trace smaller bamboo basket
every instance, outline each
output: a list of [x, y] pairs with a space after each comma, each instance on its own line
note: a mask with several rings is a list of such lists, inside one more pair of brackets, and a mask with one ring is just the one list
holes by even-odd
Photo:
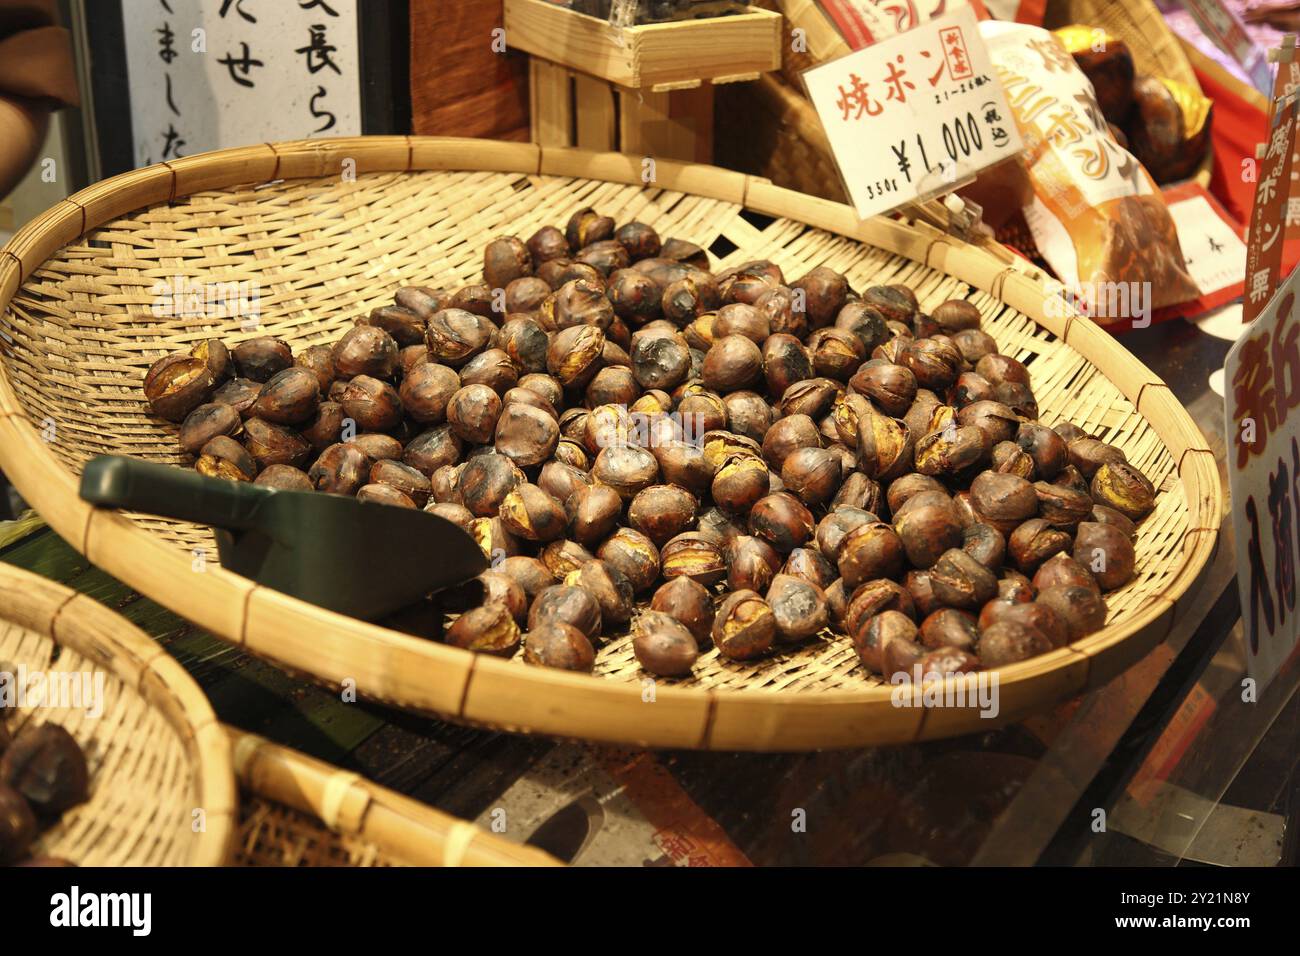
[[[90, 799], [67, 812], [39, 837], [32, 854], [62, 858], [81, 866], [211, 866], [226, 862], [235, 830], [236, 794], [229, 743], [206, 698], [183, 668], [142, 631], [97, 601], [25, 571], [0, 562], [0, 660], [27, 675], [44, 674], [47, 689], [78, 681], [96, 695], [92, 706], [53, 706], [21, 699], [7, 723], [16, 736], [27, 724], [58, 723], [72, 734], [85, 752], [90, 772]], [[74, 704], [92, 703], [83, 694]]]
[[474, 824], [449, 815], [367, 781], [359, 776], [254, 735], [227, 727], [241, 790], [239, 826], [233, 861], [240, 866], [329, 867], [429, 866], [434, 867], [563, 866], [546, 852], [488, 833]]
[[[800, 74], [819, 63], [853, 52], [813, 0], [753, 0], [756, 5], [796, 15], [805, 31], [806, 52], [793, 53], [790, 20], [784, 22], [782, 71], [764, 75], [754, 82], [719, 89], [717, 146], [717, 163], [766, 177], [778, 185], [839, 202], [847, 201], [827, 137], [812, 105], [804, 94]], [[1044, 26], [1053, 29], [1077, 23], [1101, 28], [1127, 43], [1138, 72], [1166, 77], [1200, 93], [1201, 87], [1186, 53], [1151, 0], [1048, 0]], [[1208, 149], [1193, 179], [1208, 189], [1213, 169], [1213, 152]]]

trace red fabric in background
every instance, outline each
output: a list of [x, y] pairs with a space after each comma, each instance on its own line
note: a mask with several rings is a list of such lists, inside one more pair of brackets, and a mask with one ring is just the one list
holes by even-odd
[[[1196, 76], [1206, 96], [1214, 101], [1212, 124], [1212, 145], [1214, 160], [1210, 191], [1245, 229], [1249, 225], [1256, 183], [1242, 179], [1243, 159], [1254, 157], [1256, 144], [1266, 141], [1267, 117], [1264, 112], [1204, 72], [1195, 69]], [[1300, 261], [1300, 241], [1287, 241], [1284, 247], [1282, 273], [1284, 279]]]
[[1212, 124], [1212, 144], [1214, 163], [1210, 190], [1230, 214], [1242, 224], [1249, 224], [1256, 182], [1242, 182], [1242, 161], [1254, 157], [1256, 144], [1266, 140], [1267, 118], [1263, 112], [1205, 73], [1197, 70], [1196, 76], [1206, 96], [1214, 101]]

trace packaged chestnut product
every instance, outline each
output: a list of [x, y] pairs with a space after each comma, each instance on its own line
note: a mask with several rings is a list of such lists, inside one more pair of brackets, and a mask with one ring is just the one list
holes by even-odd
[[1199, 297], [1200, 290], [1186, 270], [1174, 223], [1153, 178], [1134, 157], [1115, 141], [1091, 84], [1059, 37], [1045, 29], [1021, 24], [985, 21], [979, 25], [1025, 144], [1023, 165], [1034, 195], [1022, 211], [1037, 248], [1085, 312], [1104, 325], [1149, 317], [1150, 311]]

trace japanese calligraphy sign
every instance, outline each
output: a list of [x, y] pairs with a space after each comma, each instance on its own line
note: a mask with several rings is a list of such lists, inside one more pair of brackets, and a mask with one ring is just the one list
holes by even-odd
[[1283, 257], [1285, 223], [1284, 214], [1290, 193], [1297, 120], [1300, 116], [1300, 97], [1293, 95], [1272, 102], [1267, 142], [1261, 145], [1257, 157], [1258, 175], [1248, 237], [1246, 263], [1246, 281], [1242, 321], [1251, 322], [1261, 311], [1279, 282]]
[[1002, 88], [996, 79], [971, 7], [963, 8], [803, 73], [811, 99], [823, 123], [847, 190], [859, 216], [867, 218], [906, 203], [951, 190], [978, 171], [1017, 153], [1022, 145]]
[[215, 148], [313, 136], [355, 135], [361, 133], [361, 94], [356, 0], [134, 0], [122, 6], [135, 163], [145, 165]]
[[1229, 449], [1229, 473], [1243, 625], [1246, 637], [1247, 671], [1263, 689], [1292, 652], [1300, 635], [1300, 619], [1296, 605], [1296, 574], [1300, 551], [1300, 302], [1300, 272], [1295, 270], [1231, 350], [1225, 363], [1225, 415]]

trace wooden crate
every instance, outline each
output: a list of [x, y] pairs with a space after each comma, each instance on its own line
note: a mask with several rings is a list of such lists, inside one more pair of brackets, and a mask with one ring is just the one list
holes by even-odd
[[545, 0], [504, 0], [504, 19], [507, 44], [541, 58], [630, 89], [645, 88], [664, 92], [679, 84], [752, 78], [781, 66], [781, 14], [756, 8], [741, 14], [706, 19], [628, 27], [620, 30], [597, 18], [583, 15]]
[[534, 56], [530, 58], [531, 139], [540, 145], [623, 152], [694, 162], [710, 162], [713, 150], [714, 84], [697, 81], [662, 90], [625, 88]]

